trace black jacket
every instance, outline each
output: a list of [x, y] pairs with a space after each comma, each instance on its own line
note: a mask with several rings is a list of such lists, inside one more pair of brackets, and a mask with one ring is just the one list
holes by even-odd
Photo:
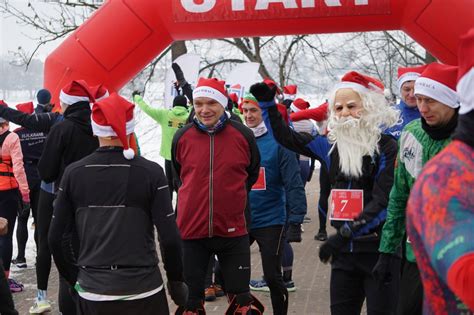
[[[326, 138], [318, 135], [314, 137], [306, 133], [298, 133], [285, 124], [275, 105], [263, 111], [266, 124], [270, 123], [272, 131], [277, 141], [287, 148], [299, 154], [314, 158], [321, 162], [321, 167], [325, 167], [329, 172], [329, 177], [332, 189], [363, 189], [364, 208], [361, 216], [367, 222], [363, 225], [352, 235], [352, 238], [342, 250], [344, 252], [366, 252], [377, 253], [380, 240], [381, 231], [386, 218], [389, 196], [394, 178], [394, 168], [397, 151], [397, 142], [389, 136], [383, 134], [378, 144], [380, 153], [373, 157], [367, 156], [363, 158], [362, 174], [361, 178], [350, 178], [339, 171], [339, 158], [337, 148], [329, 155], [331, 147]], [[332, 225], [339, 228], [344, 224], [340, 221], [332, 221]]]
[[[49, 244], [60, 274], [71, 283], [75, 283], [78, 271], [77, 281], [86, 292], [109, 295], [125, 295], [143, 293], [158, 288], [162, 283], [154, 236], [154, 225], [157, 229], [164, 265], [169, 280], [182, 281], [182, 253], [181, 240], [176, 224], [166, 178], [161, 167], [155, 163], [139, 157], [127, 161], [123, 156], [123, 147], [101, 147], [94, 153], [66, 168], [60, 187], [49, 232]], [[76, 229], [79, 241], [79, 251], [77, 255], [77, 266], [67, 260], [68, 253], [64, 244], [70, 242], [65, 237], [71, 229]]]
[[55, 112], [56, 113], [48, 112], [31, 114], [31, 115], [22, 112], [5, 106], [0, 106], [0, 117], [5, 119], [16, 124], [34, 131], [48, 133], [53, 125], [63, 120], [63, 116], [59, 113]]
[[64, 120], [54, 125], [51, 129], [46, 140], [41, 158], [38, 164], [38, 168], [41, 179], [48, 183], [57, 181], [59, 183], [66, 166], [92, 153], [98, 146], [98, 139], [93, 136], [90, 119], [91, 113], [89, 102], [78, 102], [68, 107], [64, 113]]
[[19, 136], [23, 155], [23, 159], [25, 172], [27, 177], [28, 183], [30, 190], [34, 190], [39, 189], [40, 181], [37, 165], [42, 153], [44, 144], [47, 135], [43, 132], [39, 132], [24, 128], [17, 128], [14, 132]]

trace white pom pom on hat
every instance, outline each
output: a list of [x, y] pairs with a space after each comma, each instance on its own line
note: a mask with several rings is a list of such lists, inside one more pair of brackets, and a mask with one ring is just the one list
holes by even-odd
[[130, 160], [134, 158], [135, 154], [134, 150], [130, 148], [129, 148], [123, 151], [123, 153], [124, 157], [128, 160]]

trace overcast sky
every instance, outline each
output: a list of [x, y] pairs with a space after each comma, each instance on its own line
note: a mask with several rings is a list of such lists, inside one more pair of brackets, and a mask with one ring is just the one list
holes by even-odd
[[[20, 45], [26, 52], [32, 52], [36, 46], [36, 41], [30, 39], [37, 36], [38, 33], [31, 27], [24, 26], [19, 24], [14, 17], [8, 16], [0, 12], [0, 55], [4, 55], [9, 54], [10, 51], [16, 51]], [[49, 52], [59, 45], [60, 41], [42, 47], [34, 57], [43, 60], [46, 58]], [[9, 1], [19, 8], [26, 7], [27, 2], [23, 1]]]

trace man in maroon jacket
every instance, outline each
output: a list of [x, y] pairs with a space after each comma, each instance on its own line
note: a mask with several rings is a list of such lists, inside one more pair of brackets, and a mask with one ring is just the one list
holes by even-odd
[[172, 162], [180, 181], [178, 193], [177, 221], [183, 241], [185, 281], [189, 288], [189, 296], [185, 311], [195, 314], [204, 313], [204, 281], [209, 259], [216, 253], [222, 269], [225, 285], [231, 304], [228, 312], [238, 310], [244, 315], [258, 303], [249, 293], [250, 267], [250, 252], [247, 226], [249, 222], [248, 193], [258, 177], [260, 166], [260, 156], [252, 131], [240, 123], [230, 120], [225, 108], [228, 96], [223, 81], [201, 78], [193, 92], [193, 101], [195, 116], [192, 123], [180, 129], [175, 135], [172, 146]]

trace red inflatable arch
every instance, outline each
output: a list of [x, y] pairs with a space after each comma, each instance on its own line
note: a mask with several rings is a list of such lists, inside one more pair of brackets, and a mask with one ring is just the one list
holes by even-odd
[[56, 99], [61, 87], [73, 79], [84, 79], [91, 84], [103, 83], [112, 90], [119, 90], [156, 56], [175, 40], [252, 36], [396, 30], [403, 30], [443, 62], [457, 65], [457, 44], [459, 36], [474, 26], [474, 12], [471, 0], [322, 0], [109, 0], [55, 50], [48, 56], [45, 66], [45, 87], [52, 91]]

